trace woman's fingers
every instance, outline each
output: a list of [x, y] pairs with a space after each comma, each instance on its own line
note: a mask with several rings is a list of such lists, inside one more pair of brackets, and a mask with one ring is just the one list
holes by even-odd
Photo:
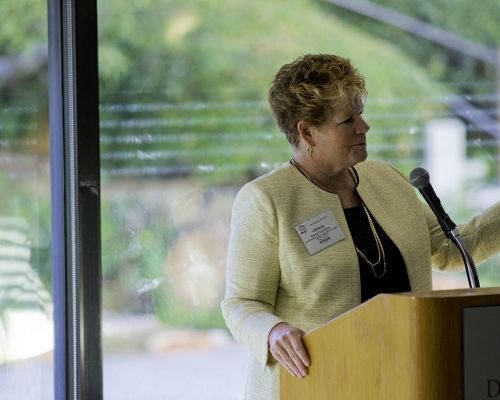
[[287, 370], [291, 375], [299, 377], [302, 377], [302, 372], [301, 374], [300, 370], [289, 356], [286, 352], [286, 354], [282, 354], [276, 353], [275, 357]]
[[[296, 354], [297, 354], [305, 367], [307, 367], [310, 365], [310, 360], [302, 341], [302, 336], [306, 333], [302, 331], [300, 331], [300, 336], [298, 341], [293, 341], [292, 344]], [[306, 374], [307, 372], [307, 368], [306, 369]]]
[[282, 347], [275, 347], [273, 356], [293, 375], [300, 377], [307, 375], [307, 368], [303, 364], [298, 356], [291, 351], [288, 351]]
[[269, 343], [271, 354], [294, 376], [302, 377], [307, 375], [307, 368], [310, 364], [310, 360], [302, 342], [302, 337], [305, 333], [301, 330], [284, 323], [279, 323], [271, 331], [269, 337]]

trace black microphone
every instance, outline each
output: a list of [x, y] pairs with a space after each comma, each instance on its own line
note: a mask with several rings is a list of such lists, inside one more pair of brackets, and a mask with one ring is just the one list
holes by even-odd
[[409, 176], [409, 178], [413, 186], [418, 189], [436, 216], [438, 221], [447, 237], [452, 238], [452, 231], [456, 229], [456, 225], [444, 210], [439, 199], [430, 183], [429, 173], [423, 167], [419, 167], [412, 170]]
[[455, 244], [461, 253], [465, 264], [469, 285], [472, 288], [479, 288], [480, 286], [476, 268], [471, 255], [461, 237], [456, 226], [444, 210], [440, 201], [430, 183], [429, 173], [423, 168], [419, 167], [412, 170], [409, 176], [411, 182], [414, 187], [418, 189], [436, 216], [438, 221], [447, 237]]

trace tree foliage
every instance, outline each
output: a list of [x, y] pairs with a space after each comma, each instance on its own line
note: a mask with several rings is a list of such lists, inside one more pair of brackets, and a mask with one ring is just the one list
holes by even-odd
[[[454, 82], [459, 91], [471, 93], [479, 92], [486, 93], [492, 93], [492, 84], [496, 79], [496, 73], [495, 66], [477, 60], [458, 51], [450, 49], [386, 24], [332, 5], [323, 0], [316, 0], [317, 4], [324, 9], [357, 26], [362, 26], [366, 33], [385, 39], [396, 45], [426, 69], [436, 80]], [[500, 15], [500, 3], [495, 0], [487, 0], [477, 3], [466, 0], [415, 1], [401, 0], [372, 0], [372, 2], [428, 23], [467, 39], [494, 49], [498, 48], [500, 43], [500, 26], [498, 22]]]
[[[99, 1], [99, 66], [102, 110], [104, 167], [116, 174], [127, 173], [126, 167], [135, 168], [136, 173], [168, 174], [219, 169], [218, 181], [228, 183], [230, 174], [248, 172], [258, 166], [270, 167], [290, 154], [289, 148], [272, 121], [266, 103], [267, 85], [280, 66], [305, 53], [328, 52], [350, 57], [366, 77], [370, 95], [366, 114], [369, 119], [373, 115], [373, 144], [391, 142], [391, 146], [376, 150], [374, 156], [396, 161], [419, 156], [418, 143], [422, 126], [431, 115], [446, 115], [439, 98], [461, 87], [440, 85], [440, 81], [459, 80], [463, 84], [491, 78], [491, 68], [396, 29], [347, 12], [322, 0], [279, 0], [271, 2], [260, 0], [252, 2], [219, 0], [209, 1], [138, 0], [125, 6], [118, 0]], [[376, 0], [381, 4], [493, 47], [499, 35], [497, 20], [499, 5], [493, 0], [487, 0], [478, 7], [464, 0], [421, 1], [417, 2]], [[0, 28], [0, 56], [4, 59], [32, 52], [46, 40], [45, 5], [39, 0], [5, 1], [0, 6], [6, 21]], [[47, 85], [45, 66], [16, 81], [5, 82], [0, 87], [0, 100], [5, 107], [32, 102], [38, 110], [46, 110], [47, 96], [34, 95]], [[7, 138], [29, 137], [34, 132], [16, 128], [41, 119], [30, 113], [4, 113], [5, 127], [1, 134]], [[483, 93], [491, 92], [491, 85], [482, 85]]]
[[[333, 53], [351, 58], [365, 76], [370, 94], [367, 116], [375, 115], [373, 143], [384, 143], [384, 133], [392, 132], [390, 150], [381, 149], [377, 157], [402, 160], [418, 153], [417, 138], [422, 126], [429, 117], [444, 110], [436, 99], [449, 91], [431, 79], [428, 73], [394, 45], [371, 35], [305, 0], [271, 2], [260, 0], [250, 3], [240, 0], [207, 2], [192, 0], [181, 3], [170, 0], [142, 0], [124, 9], [118, 0], [109, 0], [100, 4], [100, 73], [103, 104], [156, 104], [157, 108], [107, 108], [101, 113], [103, 121], [122, 119], [130, 121], [129, 126], [107, 124], [103, 131], [105, 137], [139, 137], [144, 139], [133, 148], [142, 151], [140, 156], [129, 150], [131, 145], [110, 140], [110, 146], [103, 144], [103, 152], [109, 155], [105, 165], [115, 172], [128, 166], [141, 173], [148, 167], [155, 166], [151, 171], [170, 170], [161, 167], [176, 164], [177, 171], [216, 172], [210, 175], [219, 182], [230, 182], [246, 173], [259, 173], [290, 157], [290, 148], [272, 121], [266, 102], [268, 84], [280, 66], [306, 53]], [[140, 123], [149, 120], [147, 129]], [[150, 135], [147, 139], [142, 136], [145, 131]]]

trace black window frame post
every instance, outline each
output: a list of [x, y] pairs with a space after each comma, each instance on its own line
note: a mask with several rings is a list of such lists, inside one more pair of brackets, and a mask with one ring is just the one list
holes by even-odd
[[49, 96], [51, 151], [52, 236], [54, 317], [55, 325], [54, 378], [56, 400], [101, 400], [103, 396], [102, 364], [101, 291], [100, 195], [99, 106], [97, 44], [97, 0], [48, 0], [49, 42]]

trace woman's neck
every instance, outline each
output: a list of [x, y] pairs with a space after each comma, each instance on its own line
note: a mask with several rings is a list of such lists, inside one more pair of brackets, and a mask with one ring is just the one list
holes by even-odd
[[328, 174], [321, 171], [311, 162], [306, 158], [295, 155], [291, 162], [303, 173], [303, 175], [317, 186], [329, 192], [336, 194], [340, 197], [343, 207], [348, 208], [361, 204], [361, 199], [356, 190], [357, 185], [351, 171], [347, 168]]

